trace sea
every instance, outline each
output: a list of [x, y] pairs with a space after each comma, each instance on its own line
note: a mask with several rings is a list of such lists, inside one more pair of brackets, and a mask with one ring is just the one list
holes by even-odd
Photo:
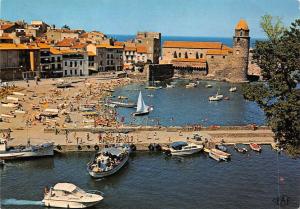
[[[233, 41], [233, 37], [210, 37], [198, 36], [200, 37], [194, 36], [174, 36], [162, 35], [161, 40], [161, 44], [163, 44], [165, 40], [166, 41], [190, 41], [209, 42], [221, 42], [226, 45], [230, 47], [232, 47]], [[119, 41], [123, 41], [132, 40], [135, 38], [135, 35], [124, 35], [112, 34], [108, 34], [108, 36], [113, 38]], [[255, 42], [264, 39], [254, 38], [250, 38], [250, 46], [252, 49], [255, 45]]]
[[43, 209], [42, 203], [44, 186], [52, 187], [58, 182], [71, 182], [85, 190], [97, 190], [102, 192], [104, 200], [92, 209], [219, 209], [298, 209], [300, 201], [300, 160], [291, 158], [283, 153], [279, 154], [272, 150], [270, 146], [263, 146], [261, 154], [250, 151], [246, 155], [235, 152], [233, 148], [229, 146], [229, 152], [233, 155], [230, 162], [217, 162], [210, 158], [204, 153], [197, 154], [187, 157], [167, 157], [162, 153], [136, 152], [130, 158], [129, 163], [113, 176], [97, 180], [90, 177], [86, 169], [86, 165], [92, 157], [94, 153], [87, 152], [62, 154], [54, 157], [23, 161], [8, 162], [4, 167], [0, 168], [1, 178], [1, 209]]
[[[135, 108], [117, 108], [117, 117], [119, 121], [132, 125], [151, 125], [174, 126], [198, 125], [207, 126], [216, 125], [223, 126], [248, 125], [250, 124], [265, 125], [266, 121], [264, 113], [255, 102], [245, 100], [242, 93], [242, 84], [232, 84], [225, 82], [212, 81], [204, 80], [198, 81], [198, 86], [195, 88], [187, 88], [185, 87], [189, 80], [179, 79], [171, 81], [175, 88], [166, 88], [166, 83], [159, 83], [154, 85], [163, 87], [161, 89], [153, 90], [145, 89], [146, 86], [153, 85], [152, 83], [132, 84], [117, 89], [113, 94], [112, 100], [118, 100], [118, 96], [128, 97], [127, 102], [136, 102], [140, 91], [141, 91], [146, 105], [154, 107], [150, 115], [135, 117], [131, 114], [135, 112]], [[227, 98], [227, 100], [216, 101], [212, 102], [208, 101], [209, 96], [215, 95], [217, 92]], [[229, 92], [230, 87], [237, 86], [237, 92]], [[212, 85], [212, 88], [206, 88], [207, 84]]]

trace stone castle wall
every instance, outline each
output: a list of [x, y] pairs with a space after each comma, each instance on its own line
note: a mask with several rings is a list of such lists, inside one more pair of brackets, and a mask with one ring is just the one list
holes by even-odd
[[148, 81], [161, 81], [172, 78], [174, 75], [174, 69], [172, 65], [173, 64], [149, 64], [144, 67], [144, 71], [146, 72], [146, 77]]

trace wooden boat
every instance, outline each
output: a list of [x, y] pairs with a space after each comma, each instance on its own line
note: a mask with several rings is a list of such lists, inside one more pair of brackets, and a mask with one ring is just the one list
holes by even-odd
[[234, 144], [234, 148], [237, 152], [242, 153], [246, 153], [248, 151], [245, 147], [240, 144]]
[[210, 154], [211, 153], [215, 156], [216, 156], [222, 160], [226, 161], [230, 159], [231, 156], [232, 155], [226, 152], [220, 151], [222, 150], [214, 149], [214, 148], [210, 150]]
[[216, 148], [224, 152], [228, 151], [227, 150], [227, 147], [226, 146], [221, 144], [222, 145], [216, 145]]
[[112, 101], [108, 101], [109, 104], [113, 104], [117, 106], [116, 107], [132, 108], [136, 107], [137, 105], [135, 103], [131, 102], [126, 102]]
[[208, 84], [204, 87], [208, 88], [212, 88], [212, 85]]
[[129, 153], [124, 149], [112, 147], [110, 148], [105, 148], [96, 154], [92, 161], [87, 164], [87, 170], [90, 175], [94, 178], [101, 178], [112, 175], [119, 171], [128, 161], [129, 157]]
[[222, 160], [219, 155], [216, 154], [212, 152], [207, 152], [209, 153], [209, 157], [210, 157], [215, 160], [218, 161], [218, 162]]
[[262, 149], [260, 145], [255, 143], [250, 143], [249, 145], [252, 150], [257, 152], [261, 152], [261, 148]]

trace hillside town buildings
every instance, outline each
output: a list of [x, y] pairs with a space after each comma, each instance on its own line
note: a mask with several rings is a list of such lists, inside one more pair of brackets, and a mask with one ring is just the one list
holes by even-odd
[[121, 42], [113, 39], [98, 31], [91, 31], [77, 30], [65, 28], [58, 28], [49, 25], [41, 21], [33, 21], [29, 24], [23, 21], [12, 22], [0, 20], [0, 52], [1, 80], [23, 79], [34, 76], [45, 77], [85, 76], [108, 71], [114, 72], [124, 70], [132, 71], [137, 70], [142, 71], [145, 65], [152, 64], [171, 64], [176, 71], [183, 72], [197, 72], [202, 76], [213, 79], [224, 80], [235, 82], [242, 82], [247, 80], [247, 76], [249, 57], [249, 44], [250, 40], [248, 23], [244, 20], [240, 20], [236, 26], [234, 32], [232, 48], [220, 42], [200, 42], [178, 41], [165, 41], [162, 45], [161, 40], [161, 33], [155, 32], [138, 32], [133, 40], [130, 40]]

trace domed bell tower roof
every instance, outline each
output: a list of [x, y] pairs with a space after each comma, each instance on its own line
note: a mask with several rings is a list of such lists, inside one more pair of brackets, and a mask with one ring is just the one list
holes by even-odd
[[241, 19], [238, 23], [235, 28], [235, 30], [242, 30], [240, 29], [248, 31], [249, 29], [247, 22], [243, 19]]

